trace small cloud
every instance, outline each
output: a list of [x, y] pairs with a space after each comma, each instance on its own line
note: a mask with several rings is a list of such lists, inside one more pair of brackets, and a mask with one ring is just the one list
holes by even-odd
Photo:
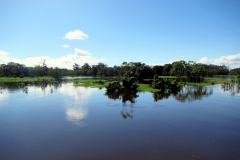
[[84, 33], [80, 30], [74, 30], [76, 31], [71, 31], [67, 33], [66, 33], [65, 37], [62, 37], [70, 40], [75, 40], [73, 39], [78, 40], [83, 40], [89, 37], [88, 36], [88, 35]]
[[79, 48], [75, 48], [75, 54], [78, 56], [90, 56], [91, 55], [88, 51], [77, 49]]
[[65, 44], [61, 46], [61, 47], [66, 49], [70, 47], [69, 45]]
[[2, 51], [0, 49], [0, 60], [3, 60], [7, 58], [8, 52]]
[[210, 59], [206, 57], [201, 58], [198, 62], [199, 63], [208, 64], [221, 65], [225, 65], [230, 67], [231, 68], [239, 68], [240, 66], [240, 53], [238, 54], [226, 56], [221, 56], [220, 58]]

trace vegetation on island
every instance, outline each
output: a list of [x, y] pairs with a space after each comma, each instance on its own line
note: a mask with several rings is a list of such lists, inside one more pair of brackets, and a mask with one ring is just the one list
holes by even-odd
[[[7, 64], [0, 64], [0, 82], [27, 81], [38, 81], [44, 77], [44, 79], [59, 81], [62, 77], [69, 76], [85, 76], [100, 77], [103, 81], [95, 82], [82, 82], [78, 81], [76, 85], [83, 86], [90, 86], [103, 87], [107, 85], [107, 81], [108, 77], [112, 77], [120, 83], [115, 82], [111, 82], [109, 85], [119, 85], [119, 89], [122, 90], [121, 85], [125, 85], [125, 81], [134, 83], [138, 85], [137, 90], [147, 90], [151, 89], [153, 91], [159, 90], [158, 89], [155, 84], [150, 84], [154, 79], [154, 74], [161, 78], [159, 81], [164, 81], [172, 83], [185, 84], [196, 84], [201, 85], [218, 83], [223, 83], [240, 82], [240, 68], [230, 69], [226, 66], [222, 65], [202, 64], [191, 61], [185, 61], [177, 61], [170, 64], [150, 66], [140, 62], [123, 62], [120, 66], [114, 65], [113, 67], [109, 67], [105, 64], [100, 62], [96, 65], [89, 65], [88, 63], [84, 63], [81, 67], [78, 63], [73, 64], [73, 69], [62, 69], [58, 67], [53, 68], [46, 65], [44, 60], [42, 65], [37, 65], [33, 67], [28, 67], [22, 64], [11, 62]], [[219, 79], [215, 79], [216, 76]], [[225, 80], [227, 76], [228, 80]], [[224, 79], [220, 79], [223, 77]]]

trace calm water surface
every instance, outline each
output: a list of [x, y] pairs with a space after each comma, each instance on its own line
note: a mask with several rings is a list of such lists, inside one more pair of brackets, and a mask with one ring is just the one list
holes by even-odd
[[4, 85], [0, 91], [0, 159], [6, 160], [23, 159], [111, 159], [134, 159], [138, 160], [143, 159], [155, 159], [159, 160], [176, 159], [229, 159], [236, 160], [240, 159], [240, 97], [239, 88], [237, 85], [231, 90], [224, 89], [219, 85], [204, 87], [186, 87], [179, 93], [175, 95], [161, 94], [155, 94], [148, 92], [141, 92], [136, 95], [130, 95], [134, 99], [129, 99], [129, 95], [121, 96], [117, 95], [105, 95], [105, 89], [98, 89], [79, 87], [74, 87], [72, 83], [64, 83], [59, 85], [48, 85], [45, 89], [38, 86], [29, 86], [22, 88], [16, 86]]

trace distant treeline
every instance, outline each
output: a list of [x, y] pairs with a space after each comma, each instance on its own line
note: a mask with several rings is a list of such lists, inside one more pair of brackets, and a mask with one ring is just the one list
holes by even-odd
[[28, 76], [32, 77], [39, 76], [51, 76], [55, 78], [55, 79], [59, 79], [63, 76], [100, 76], [104, 77], [109, 76], [123, 76], [126, 74], [130, 74], [127, 76], [131, 76], [139, 77], [140, 81], [142, 79], [154, 78], [152, 77], [156, 74], [159, 76], [176, 76], [180, 78], [186, 77], [188, 81], [202, 81], [205, 76], [210, 77], [214, 75], [240, 75], [240, 68], [230, 69], [227, 66], [223, 65], [203, 64], [192, 61], [185, 61], [177, 61], [170, 64], [150, 66], [140, 62], [123, 62], [120, 66], [114, 65], [113, 67], [109, 67], [105, 64], [100, 62], [96, 65], [89, 65], [88, 63], [84, 63], [82, 66], [77, 63], [73, 64], [73, 69], [61, 69], [58, 67], [53, 68], [46, 65], [44, 60], [43, 65], [37, 65], [33, 67], [28, 67], [22, 64], [11, 62], [7, 64], [0, 64], [0, 77], [23, 77]]

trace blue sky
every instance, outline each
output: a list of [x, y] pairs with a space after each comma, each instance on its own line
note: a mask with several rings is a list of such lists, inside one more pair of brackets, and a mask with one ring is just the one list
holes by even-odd
[[192, 60], [196, 62], [217, 64], [218, 65], [226, 65], [231, 68], [240, 67], [240, 0], [143, 0], [71, 0], [65, 1], [61, 0], [55, 1], [44, 0], [38, 1], [20, 0], [22, 1], [12, 0], [8, 1], [4, 0], [0, 0], [0, 63], [7, 63], [11, 61], [21, 63], [30, 66], [41, 64], [45, 59], [47, 65], [49, 66], [71, 69], [74, 62], [82, 65], [86, 62], [92, 65], [100, 62], [108, 64], [110, 66], [117, 65], [121, 65], [123, 61], [142, 62], [150, 65], [171, 63], [176, 60]]

